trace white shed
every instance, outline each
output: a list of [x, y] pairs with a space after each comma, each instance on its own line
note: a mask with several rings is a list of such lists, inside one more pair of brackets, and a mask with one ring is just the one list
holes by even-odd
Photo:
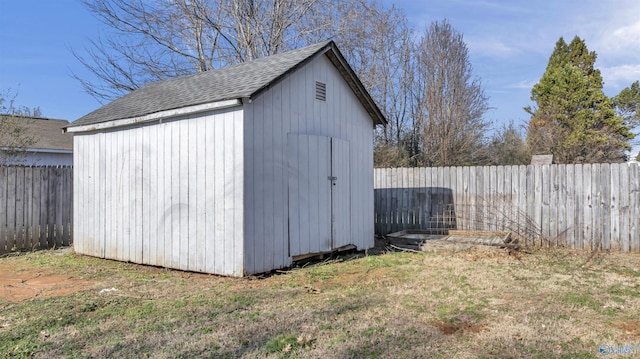
[[365, 250], [374, 245], [373, 180], [373, 128], [387, 122], [332, 40], [285, 53], [225, 68], [150, 84], [108, 104], [70, 124], [66, 131], [74, 132], [74, 246], [77, 253], [112, 259], [193, 271], [235, 276], [242, 276], [290, 266], [295, 259], [308, 254], [329, 252], [352, 245]]

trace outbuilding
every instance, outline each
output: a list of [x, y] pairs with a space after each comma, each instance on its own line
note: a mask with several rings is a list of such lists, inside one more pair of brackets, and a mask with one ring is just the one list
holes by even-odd
[[297, 259], [312, 254], [329, 252], [354, 246], [359, 249], [371, 248], [374, 243], [373, 182], [373, 129], [387, 121], [332, 40], [229, 67], [149, 84], [92, 112], [70, 124], [66, 131], [74, 133], [74, 248], [77, 253], [104, 258], [199, 272], [236, 276], [260, 273], [289, 266]]

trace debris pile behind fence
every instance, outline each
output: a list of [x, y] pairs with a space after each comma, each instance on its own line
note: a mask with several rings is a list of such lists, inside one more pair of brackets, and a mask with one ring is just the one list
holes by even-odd
[[510, 231], [527, 244], [565, 246], [575, 248], [612, 249], [627, 251], [640, 251], [640, 167], [636, 164], [587, 164], [565, 165], [464, 167], [424, 168], [383, 168], [374, 170], [375, 204], [375, 232], [382, 235], [406, 229], [450, 228], [471, 230]]
[[44, 167], [0, 166], [0, 254], [14, 251], [40, 249], [71, 245], [72, 240], [72, 219], [73, 209], [72, 194], [73, 176], [72, 167]]

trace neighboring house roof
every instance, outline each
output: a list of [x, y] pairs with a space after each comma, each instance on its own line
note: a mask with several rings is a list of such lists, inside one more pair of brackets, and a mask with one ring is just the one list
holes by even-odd
[[233, 99], [251, 99], [315, 57], [326, 53], [328, 57], [341, 73], [376, 124], [386, 124], [386, 120], [377, 106], [335, 45], [334, 41], [326, 41], [299, 49], [251, 61], [228, 67], [148, 84], [92, 112], [71, 123], [68, 127], [85, 126], [111, 121], [139, 117], [163, 111]]
[[[26, 128], [25, 136], [33, 136], [35, 142], [28, 147], [28, 151], [49, 151], [54, 150], [73, 151], [73, 134], [63, 132], [64, 128], [69, 125], [68, 121], [64, 120], [36, 117], [18, 116], [12, 115], [12, 117], [18, 118], [22, 125]], [[0, 147], [5, 144], [0, 143]]]

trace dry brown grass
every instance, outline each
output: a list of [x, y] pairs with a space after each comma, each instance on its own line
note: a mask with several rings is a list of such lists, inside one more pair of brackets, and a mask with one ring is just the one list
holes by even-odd
[[93, 284], [74, 293], [53, 294], [16, 303], [0, 301], [0, 357], [151, 357], [155, 358], [242, 357], [306, 358], [405, 357], [420, 358], [597, 357], [600, 344], [640, 344], [640, 258], [639, 254], [603, 253], [592, 255], [586, 252], [563, 250], [536, 250], [527, 254], [483, 247], [464, 247], [421, 253], [383, 253], [347, 256], [268, 276], [239, 279], [153, 268], [48, 251], [1, 259], [0, 268], [14, 268], [23, 275], [31, 270], [44, 274], [69, 275]]

